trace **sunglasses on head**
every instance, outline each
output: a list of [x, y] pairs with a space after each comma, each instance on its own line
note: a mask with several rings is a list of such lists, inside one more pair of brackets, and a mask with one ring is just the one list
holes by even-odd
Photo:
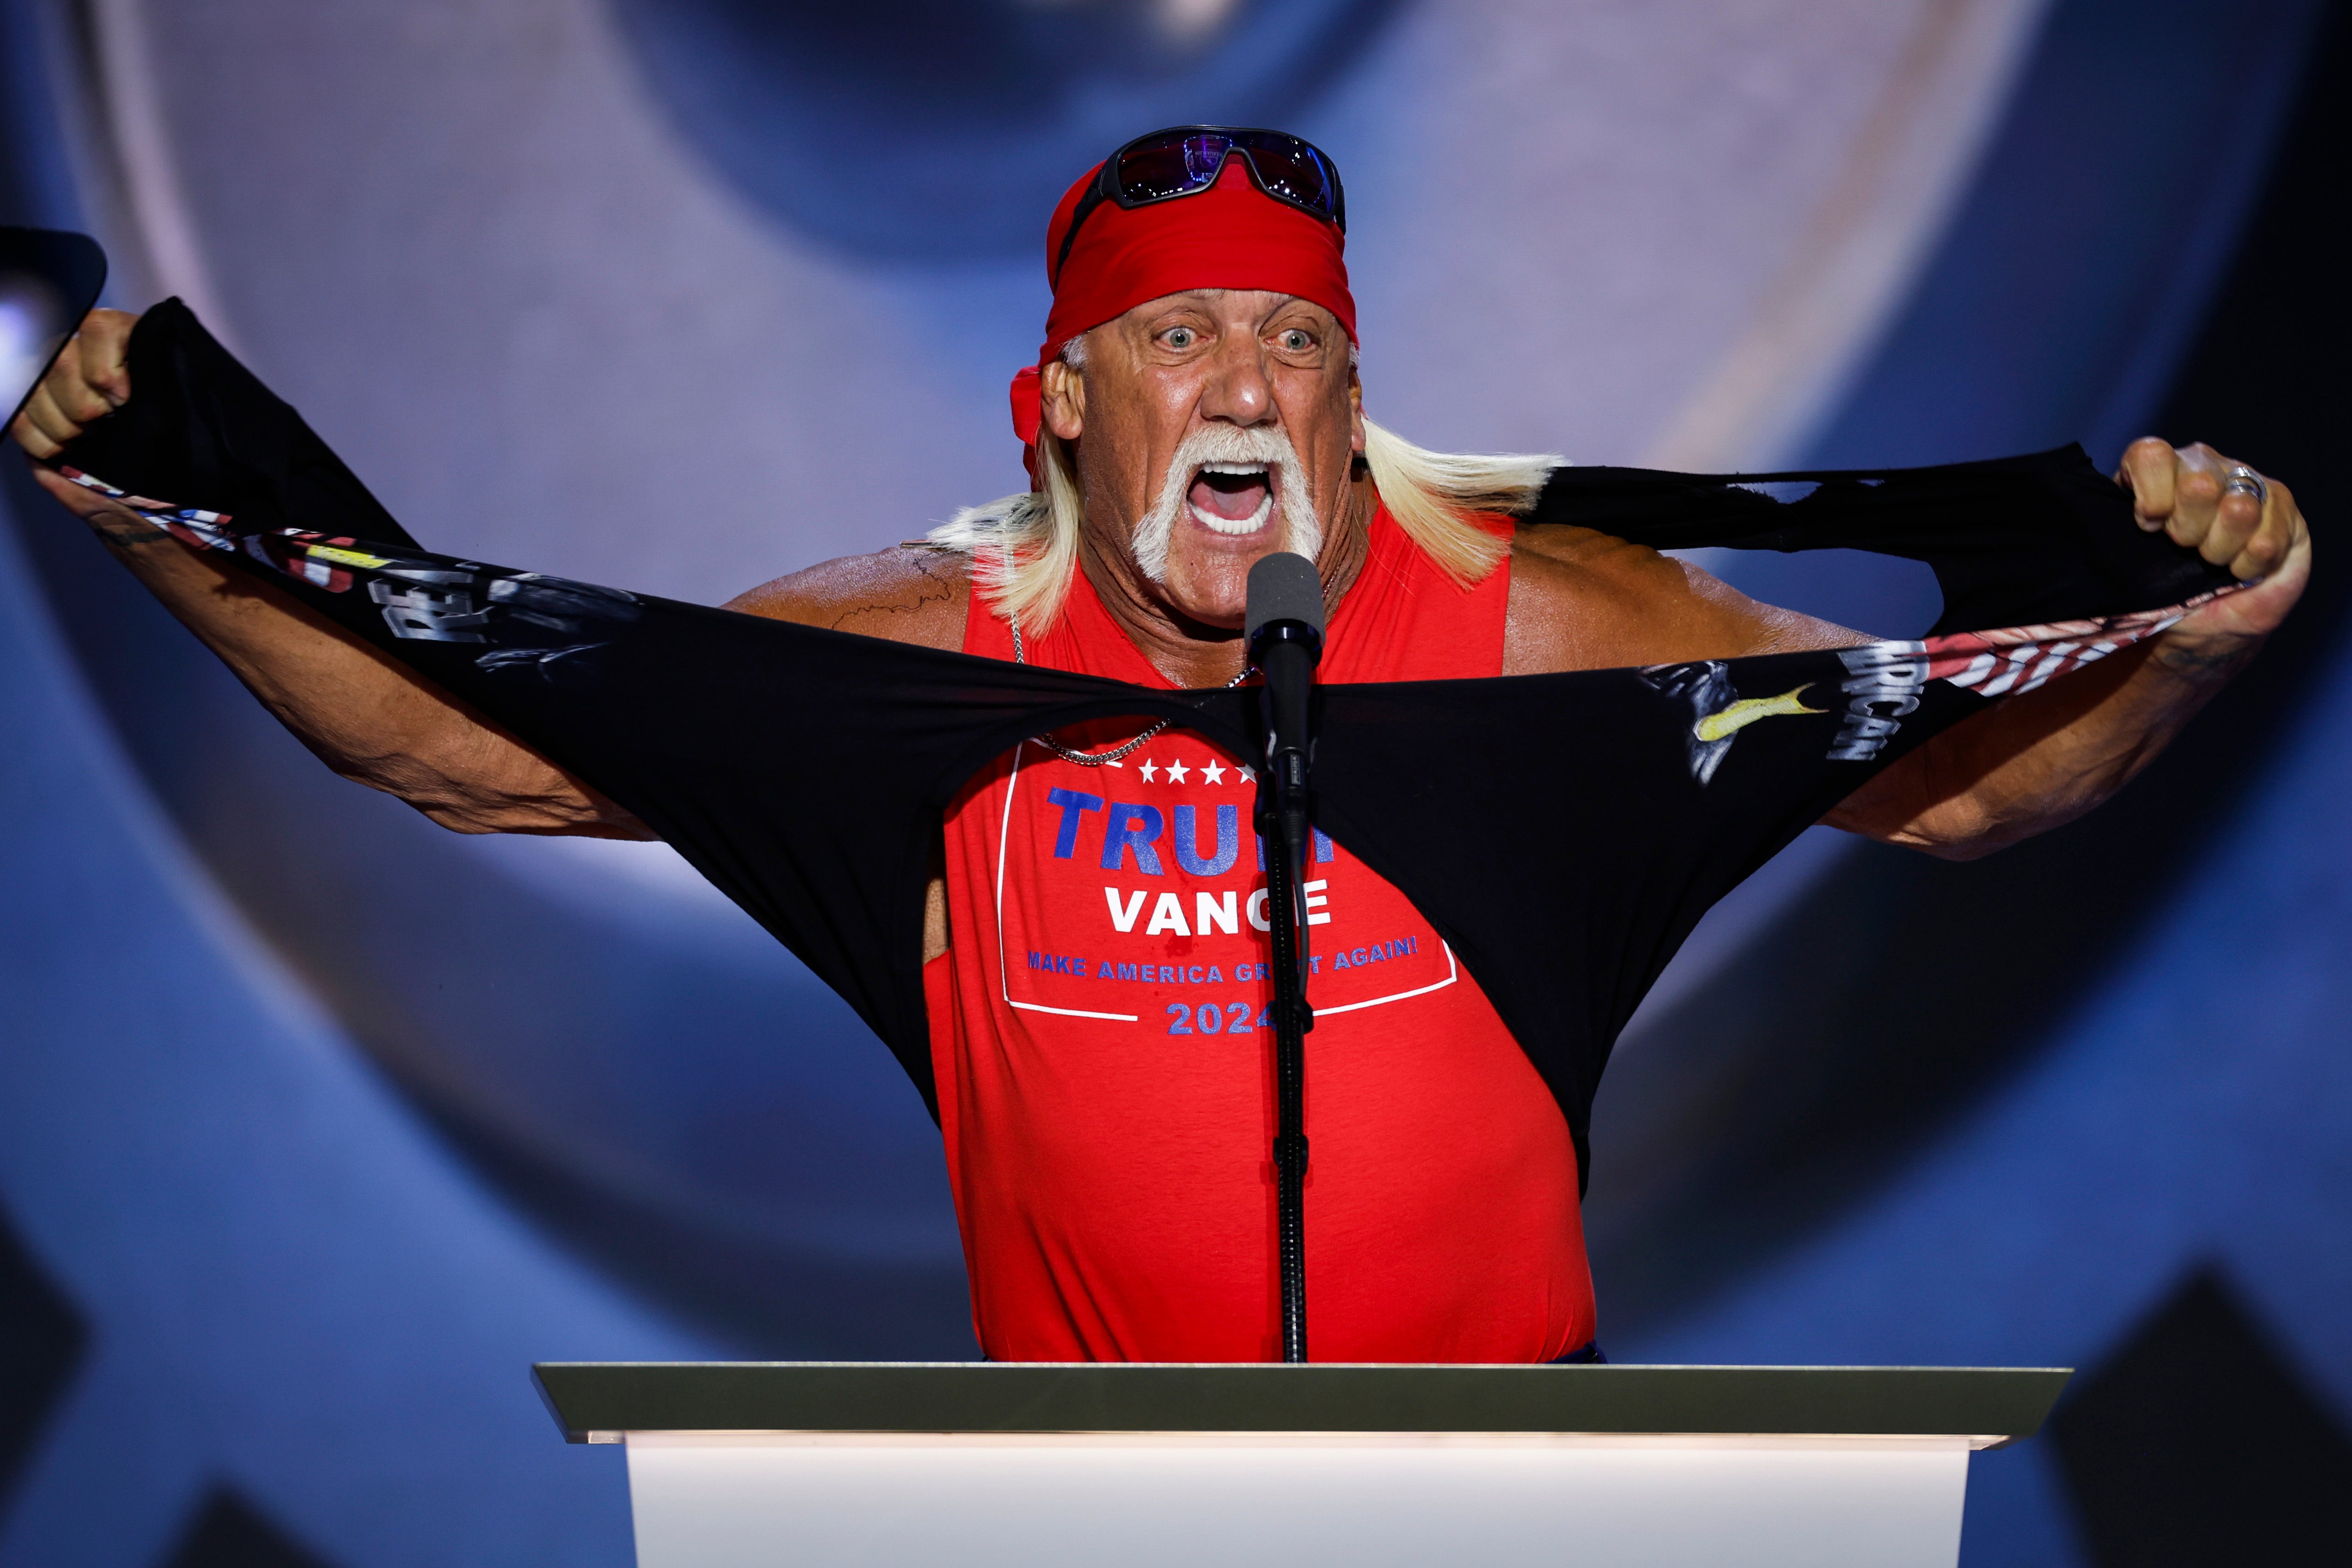
[[1337, 168], [1322, 152], [1300, 138], [1276, 131], [1197, 125], [1169, 128], [1129, 142], [1108, 158], [1074, 213], [1055, 261], [1051, 281], [1056, 284], [1080, 226], [1094, 209], [1108, 201], [1126, 210], [1203, 193], [1215, 185], [1229, 156], [1240, 155], [1258, 189], [1269, 196], [1346, 230], [1344, 195]]

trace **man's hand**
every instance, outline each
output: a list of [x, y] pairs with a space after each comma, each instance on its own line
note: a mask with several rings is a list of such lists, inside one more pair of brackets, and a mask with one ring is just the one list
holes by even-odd
[[91, 425], [129, 400], [131, 389], [125, 361], [131, 331], [138, 318], [123, 311], [101, 310], [91, 311], [74, 338], [69, 340], [10, 428], [18, 444], [36, 460], [49, 461]]
[[2232, 673], [2282, 622], [2307, 583], [2311, 552], [2307, 527], [2288, 488], [2200, 444], [2177, 449], [2148, 437], [2128, 447], [2116, 479], [2134, 494], [2136, 518], [2147, 531], [2163, 531], [2179, 545], [2197, 549], [2206, 561], [2227, 567], [2241, 581], [2263, 580], [2257, 584], [2200, 610], [2161, 637], [2154, 659], [2186, 678]]
[[[118, 501], [44, 469], [35, 470], [45, 489], [77, 515], [315, 753], [343, 776], [394, 795], [441, 825], [465, 833], [508, 832], [643, 839], [654, 836], [633, 816], [483, 717], [269, 584], [182, 546]], [[89, 315], [10, 430], [35, 460], [45, 462], [131, 395], [124, 361], [134, 316], [100, 310]]]
[[2311, 552], [2307, 528], [2288, 489], [2200, 444], [2178, 450], [2150, 437], [2130, 447], [2116, 479], [2133, 493], [2137, 521], [2252, 584], [2198, 610], [2155, 639], [2021, 697], [2003, 698], [1994, 710], [1944, 732], [1885, 771], [1824, 819], [1832, 825], [1951, 858], [1971, 858], [2074, 819], [2107, 798], [2149, 763], [2282, 622], [2307, 582]]

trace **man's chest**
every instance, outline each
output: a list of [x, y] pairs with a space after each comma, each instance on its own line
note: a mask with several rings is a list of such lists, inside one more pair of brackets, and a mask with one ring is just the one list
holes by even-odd
[[[1257, 784], [1253, 768], [1202, 741], [1171, 732], [1115, 765], [1082, 768], [1026, 744], [951, 825], [952, 852], [987, 951], [969, 955], [995, 972], [1006, 1008], [1044, 1017], [1074, 1018], [1131, 1036], [1245, 1035], [1260, 1030], [1272, 994], [1266, 884], [1262, 842], [1251, 824]], [[1405, 1005], [1456, 984], [1455, 958], [1407, 899], [1343, 847], [1317, 832], [1306, 881], [1311, 1001], [1320, 1018]]]

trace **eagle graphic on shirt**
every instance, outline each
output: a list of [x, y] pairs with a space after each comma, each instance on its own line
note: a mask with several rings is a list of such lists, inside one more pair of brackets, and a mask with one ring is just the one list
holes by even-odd
[[1695, 718], [1685, 735], [1691, 776], [1702, 788], [1708, 784], [1740, 730], [1772, 716], [1825, 713], [1826, 710], [1809, 707], [1801, 700], [1811, 682], [1770, 697], [1743, 699], [1736, 696], [1727, 663], [1717, 660], [1647, 667], [1640, 672], [1644, 682], [1669, 697], [1688, 701]]

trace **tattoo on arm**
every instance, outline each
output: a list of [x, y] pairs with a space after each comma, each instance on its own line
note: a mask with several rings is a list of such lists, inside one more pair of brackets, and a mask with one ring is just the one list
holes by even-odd
[[911, 597], [896, 601], [870, 601], [855, 605], [844, 611], [830, 623], [830, 630], [854, 629], [848, 624], [862, 616], [874, 614], [899, 615], [919, 612], [928, 605], [951, 603], [956, 598], [957, 584], [935, 562], [918, 556], [911, 563], [925, 579], [940, 585], [937, 593], [918, 589], [914, 591]]
[[2217, 647], [2210, 644], [2182, 645], [2168, 638], [2158, 640], [2152, 655], [2154, 660], [2182, 679], [2197, 684], [2217, 683], [2229, 679], [2252, 658], [2257, 646], [2249, 639]]
[[86, 520], [90, 527], [107, 545], [129, 549], [161, 543], [175, 542], [170, 534], [152, 525], [121, 513], [100, 512]]

